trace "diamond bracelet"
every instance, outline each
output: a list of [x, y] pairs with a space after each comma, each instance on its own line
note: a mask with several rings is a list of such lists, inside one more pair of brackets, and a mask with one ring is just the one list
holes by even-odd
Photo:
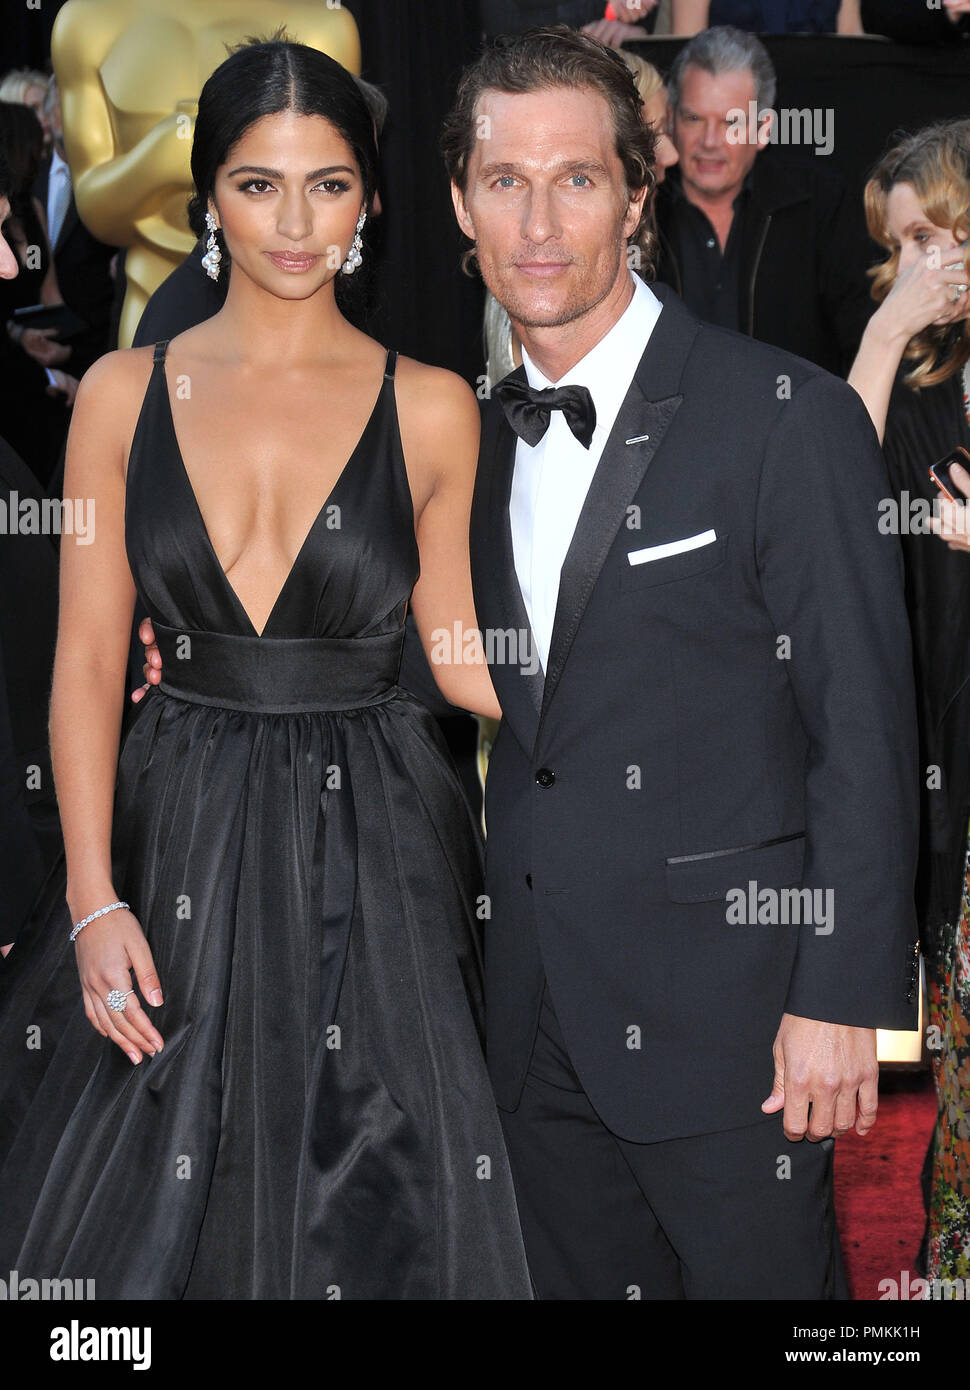
[[72, 930], [69, 935], [69, 941], [73, 941], [82, 928], [94, 920], [114, 910], [121, 908], [128, 909], [129, 905], [127, 902], [117, 901], [101, 908], [83, 919], [74, 925]]

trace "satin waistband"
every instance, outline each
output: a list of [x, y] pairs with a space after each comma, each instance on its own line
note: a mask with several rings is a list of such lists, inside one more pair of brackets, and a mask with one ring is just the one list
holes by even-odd
[[382, 703], [396, 694], [404, 630], [367, 637], [290, 639], [253, 637], [173, 629], [152, 621], [162, 662], [162, 679], [158, 687], [162, 692], [194, 703], [257, 713], [287, 714], [348, 710]]

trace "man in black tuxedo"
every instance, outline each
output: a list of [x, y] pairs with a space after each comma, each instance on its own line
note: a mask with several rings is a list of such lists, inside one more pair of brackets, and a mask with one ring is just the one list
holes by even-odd
[[487, 854], [486, 995], [489, 1064], [510, 1154], [531, 1271], [540, 1298], [845, 1298], [832, 1205], [832, 1136], [873, 1127], [877, 1104], [876, 1027], [915, 1028], [916, 964], [913, 906], [918, 778], [910, 650], [897, 539], [878, 533], [878, 501], [890, 493], [875, 434], [862, 402], [847, 385], [802, 358], [698, 320], [669, 287], [649, 287], [628, 269], [628, 242], [655, 249], [645, 220], [654, 140], [622, 60], [586, 37], [555, 28], [500, 42], [466, 72], [443, 139], [458, 219], [523, 345], [523, 362], [487, 400], [470, 538], [477, 611], [503, 713], [486, 785]]

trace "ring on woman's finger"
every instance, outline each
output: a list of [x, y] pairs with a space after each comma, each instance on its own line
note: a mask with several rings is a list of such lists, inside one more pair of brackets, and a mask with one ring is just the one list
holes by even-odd
[[105, 996], [105, 1001], [110, 1009], [116, 1012], [124, 1012], [127, 1006], [126, 1002], [127, 996], [135, 992], [134, 990], [122, 991], [118, 989], [113, 989]]

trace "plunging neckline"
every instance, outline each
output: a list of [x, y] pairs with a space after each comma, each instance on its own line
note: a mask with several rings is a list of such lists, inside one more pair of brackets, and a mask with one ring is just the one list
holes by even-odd
[[249, 627], [252, 636], [261, 639], [269, 628], [286, 594], [294, 574], [324, 514], [360, 451], [383, 397], [392, 350], [387, 350], [384, 372], [378, 394], [354, 448], [339, 472], [330, 491], [313, 519], [284, 579], [262, 628], [258, 630], [233, 585], [216, 552], [186, 464], [176, 429], [167, 380], [166, 365], [168, 342], [159, 360], [162, 370], [162, 390], [166, 404], [169, 428], [183, 478], [192, 501], [204, 542], [232, 602]]

